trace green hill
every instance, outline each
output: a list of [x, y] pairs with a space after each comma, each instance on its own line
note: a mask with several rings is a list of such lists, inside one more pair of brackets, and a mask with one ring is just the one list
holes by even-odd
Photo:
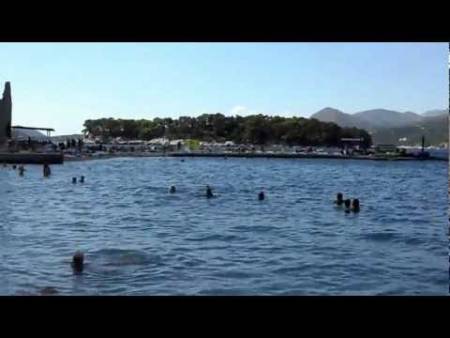
[[426, 145], [439, 145], [444, 143], [448, 144], [449, 130], [449, 123], [448, 114], [443, 115], [426, 117], [416, 123], [401, 127], [393, 128], [380, 128], [373, 130], [371, 134], [373, 139], [374, 144], [386, 144], [409, 145], [420, 145], [422, 135], [424, 135], [426, 140]]

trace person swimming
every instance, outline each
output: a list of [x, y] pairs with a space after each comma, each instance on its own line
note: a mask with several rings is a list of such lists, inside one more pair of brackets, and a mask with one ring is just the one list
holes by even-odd
[[77, 178], [75, 177], [72, 178], [72, 183], [75, 184], [77, 183]]
[[17, 167], [18, 166], [14, 164], [12, 167], [13, 170], [16, 170]]
[[49, 177], [51, 173], [51, 171], [49, 166], [46, 162], [43, 167], [43, 176], [45, 177]]
[[265, 199], [265, 195], [264, 191], [260, 191], [262, 192], [259, 192], [258, 196], [258, 200], [262, 201], [263, 200]]
[[84, 183], [85, 179], [84, 175], [83, 177], [82, 175], [80, 178], [80, 183]]
[[169, 193], [175, 193], [176, 191], [176, 187], [172, 185], [169, 190]]
[[23, 165], [21, 165], [18, 167], [19, 173], [19, 175], [21, 176], [25, 175], [24, 174], [25, 169]]
[[352, 204], [352, 211], [355, 212], [359, 212], [360, 210], [360, 208], [359, 199], [353, 199]]
[[212, 192], [211, 188], [208, 184], [206, 187], [206, 197], [209, 198], [215, 197], [214, 196]]
[[337, 205], [340, 206], [344, 203], [343, 197], [343, 194], [341, 193], [337, 193], [336, 198], [337, 199], [333, 202]]
[[351, 201], [350, 199], [346, 199], [344, 202], [345, 210], [346, 213], [349, 213], [350, 211]]
[[80, 273], [83, 271], [84, 265], [84, 255], [81, 251], [77, 251], [73, 256], [71, 266], [75, 273]]

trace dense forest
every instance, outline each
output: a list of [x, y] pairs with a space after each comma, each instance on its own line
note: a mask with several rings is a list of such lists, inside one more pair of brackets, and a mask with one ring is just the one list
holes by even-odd
[[88, 136], [100, 137], [105, 140], [118, 137], [125, 139], [135, 139], [148, 140], [165, 136], [170, 139], [196, 139], [202, 141], [210, 141], [223, 142], [228, 140], [240, 143], [263, 145], [270, 144], [330, 146], [338, 146], [342, 137], [364, 137], [364, 146], [370, 146], [372, 142], [371, 136], [364, 129], [350, 128], [342, 128], [333, 123], [321, 122], [316, 119], [310, 119], [298, 117], [289, 118], [276, 116], [254, 115], [244, 117], [240, 116], [234, 116], [230, 117], [218, 114], [204, 114], [197, 117], [189, 117], [183, 116], [176, 119], [169, 118], [148, 120], [144, 119], [138, 120], [105, 118], [85, 121], [83, 133]]

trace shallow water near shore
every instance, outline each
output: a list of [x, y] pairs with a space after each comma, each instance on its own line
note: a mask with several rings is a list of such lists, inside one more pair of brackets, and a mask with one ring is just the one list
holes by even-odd
[[[0, 295], [37, 294], [44, 288], [53, 288], [61, 295], [215, 295], [400, 294], [445, 295], [449, 291], [447, 198], [448, 175], [446, 162], [385, 162], [309, 159], [269, 159], [163, 158], [120, 158], [53, 165], [51, 178], [42, 178], [42, 166], [27, 166], [24, 178], [10, 167], [0, 169]], [[347, 214], [332, 203], [337, 192], [342, 192], [345, 198], [360, 198], [362, 212]], [[82, 275], [74, 275], [70, 266], [71, 256], [77, 250], [85, 251], [86, 267]], [[215, 198], [205, 199], [205, 184], [212, 185]], [[86, 176], [85, 183], [71, 184], [72, 177]], [[258, 201], [257, 194], [264, 187], [266, 200]], [[175, 194], [168, 194], [170, 184], [178, 187]]]

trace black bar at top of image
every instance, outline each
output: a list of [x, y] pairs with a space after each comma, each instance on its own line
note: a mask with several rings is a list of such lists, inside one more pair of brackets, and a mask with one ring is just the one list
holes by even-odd
[[94, 28], [88, 30], [67, 28], [56, 31], [41, 29], [31, 31], [0, 32], [0, 42], [7, 42], [198, 42], [202, 43], [213, 42], [254, 42], [258, 43], [283, 42], [446, 42], [450, 40], [450, 33], [443, 30], [429, 30], [425, 31], [403, 30], [386, 32], [382, 30], [378, 31], [368, 30], [331, 30], [319, 29], [298, 31], [294, 30], [269, 30], [265, 29], [236, 31], [232, 30], [212, 29], [206, 32], [201, 32], [195, 29], [186, 29], [182, 31], [175, 31], [171, 29], [156, 31], [148, 31], [143, 28], [136, 27], [135, 29], [117, 30], [112, 28], [103, 30]]
[[413, 5], [395, 7], [395, 3], [386, 8], [372, 4], [356, 13], [356, 6], [333, 5], [323, 4], [319, 10], [310, 10], [309, 6], [302, 5], [297, 8], [285, 8], [281, 10], [261, 5], [252, 8], [219, 6], [212, 8], [205, 6], [201, 8], [188, 7], [183, 9], [174, 5], [178, 11], [167, 12], [155, 7], [141, 9], [130, 6], [120, 6], [120, 10], [113, 4], [96, 9], [93, 4], [88, 7], [78, 7], [59, 13], [47, 12], [42, 16], [34, 13], [26, 15], [16, 15], [12, 12], [2, 16], [2, 29], [0, 29], [0, 41], [35, 42], [367, 42], [449, 42], [450, 38], [447, 11], [436, 7], [432, 12], [422, 6], [418, 7], [416, 16], [411, 14]]

